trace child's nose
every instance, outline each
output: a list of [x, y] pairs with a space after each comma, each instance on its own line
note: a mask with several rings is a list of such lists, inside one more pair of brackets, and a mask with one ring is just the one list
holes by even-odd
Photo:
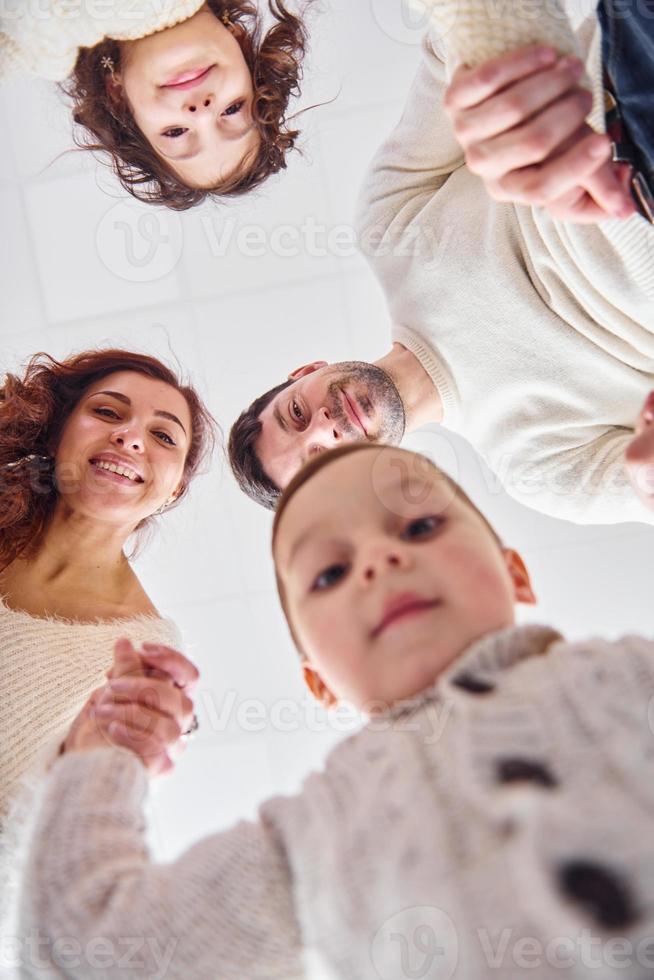
[[381, 574], [391, 569], [400, 567], [403, 563], [400, 551], [396, 549], [383, 548], [374, 554], [369, 556], [363, 567], [363, 576], [366, 581], [372, 581]]

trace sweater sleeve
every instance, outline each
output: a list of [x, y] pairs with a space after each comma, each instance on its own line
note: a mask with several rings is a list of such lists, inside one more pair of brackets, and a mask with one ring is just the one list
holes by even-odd
[[613, 761], [613, 773], [621, 773], [623, 782], [630, 783], [636, 796], [647, 799], [650, 812], [654, 801], [654, 781], [651, 777], [653, 758], [651, 749], [654, 730], [654, 638], [626, 634], [614, 641], [595, 638], [570, 644], [565, 642], [552, 652], [551, 667], [559, 680], [562, 700], [574, 709], [581, 729]]
[[[507, 481], [506, 490], [522, 503], [557, 518], [566, 519], [579, 524], [607, 524], [633, 522], [654, 524], [654, 513], [641, 502], [630, 483], [624, 460], [624, 452], [634, 433], [615, 426], [585, 444], [563, 449], [522, 468], [518, 477]], [[501, 461], [494, 461], [491, 454], [489, 464], [501, 471]]]
[[144, 840], [145, 828], [143, 809], [149, 780], [138, 757], [122, 749], [106, 748], [63, 756], [52, 769], [41, 802], [22, 888], [20, 937], [38, 937], [38, 963], [34, 956], [34, 941], [24, 945], [31, 955], [22, 965], [22, 977], [43, 976], [44, 965], [51, 975], [74, 980], [165, 977], [169, 980], [232, 978], [236, 980], [291, 980], [304, 976], [300, 962], [300, 935], [293, 908], [290, 874], [285, 855], [266, 822], [244, 823], [200, 841], [171, 864], [156, 865], [150, 860]]
[[448, 51], [459, 62], [474, 67], [520, 47], [536, 44], [551, 46], [561, 55], [568, 54], [579, 55], [579, 48], [563, 5], [559, 0], [532, 0], [527, 4], [514, 0], [497, 5], [484, 0], [428, 0], [433, 27], [447, 39]]
[[443, 106], [444, 93], [448, 84], [444, 55], [435, 37], [426, 36], [422, 44], [422, 60], [399, 123], [377, 152], [364, 179], [357, 206], [356, 222], [361, 250], [371, 258], [379, 251], [383, 254], [386, 246], [399, 242], [414, 219], [446, 181], [448, 176], [464, 163], [463, 155]]

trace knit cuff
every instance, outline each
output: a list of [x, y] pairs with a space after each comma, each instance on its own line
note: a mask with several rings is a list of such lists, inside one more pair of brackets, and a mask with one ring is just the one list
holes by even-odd
[[109, 746], [86, 751], [68, 751], [55, 762], [48, 777], [44, 805], [48, 807], [60, 800], [66, 800], [66, 809], [72, 814], [115, 803], [122, 811], [140, 811], [148, 794], [148, 779], [146, 770], [140, 759], [133, 753], [123, 748]]
[[527, 6], [514, 4], [499, 16], [496, 7], [483, 0], [431, 0], [432, 31], [444, 37], [449, 51], [458, 62], [474, 67], [520, 47], [535, 44], [551, 46], [561, 55], [579, 55], [578, 46], [562, 3], [557, 0], [537, 0]]

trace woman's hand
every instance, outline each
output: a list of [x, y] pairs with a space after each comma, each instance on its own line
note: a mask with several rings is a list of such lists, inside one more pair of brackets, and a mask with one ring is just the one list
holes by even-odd
[[184, 747], [183, 736], [193, 725], [193, 703], [189, 695], [198, 680], [198, 670], [180, 653], [170, 648], [153, 644], [143, 644], [143, 653], [138, 654], [129, 640], [123, 639], [116, 642], [114, 664], [108, 675], [108, 682], [93, 693], [73, 724], [62, 748], [63, 752], [82, 751], [111, 744], [129, 749], [139, 756], [150, 773], [154, 775], [169, 771], [174, 766], [174, 759]]
[[494, 199], [544, 207], [557, 219], [585, 223], [632, 215], [636, 209], [627, 188], [628, 170], [617, 168], [610, 161], [610, 141], [606, 135], [595, 133], [584, 121], [592, 106], [592, 94], [578, 84], [583, 72], [583, 64], [576, 58], [567, 57], [557, 60], [554, 50], [530, 46], [504, 55], [473, 69], [458, 67], [445, 96], [445, 107], [464, 152], [468, 168], [483, 179], [489, 193]]
[[645, 506], [654, 511], [654, 390], [646, 400], [636, 424], [636, 435], [625, 451], [625, 460], [630, 479], [636, 493]]

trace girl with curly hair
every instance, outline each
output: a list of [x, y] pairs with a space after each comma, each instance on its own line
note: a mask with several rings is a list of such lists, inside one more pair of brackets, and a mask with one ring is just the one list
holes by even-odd
[[78, 146], [106, 153], [122, 186], [139, 200], [183, 211], [209, 198], [245, 194], [285, 167], [287, 154], [294, 146], [299, 132], [288, 125], [286, 115], [291, 96], [298, 93], [307, 34], [301, 14], [291, 13], [281, 0], [268, 0], [270, 27], [264, 31], [263, 13], [252, 0], [114, 0], [98, 4], [91, 0], [46, 0], [45, 5], [27, 3], [0, 15], [0, 77], [23, 70], [60, 83], [72, 102], [74, 120], [79, 125]]
[[[3, 719], [0, 746], [0, 904], [3, 917], [11, 900], [15, 857], [23, 837], [26, 811], [44, 770], [65, 746], [70, 728], [74, 730], [108, 681], [126, 672], [117, 666], [118, 640], [180, 648], [180, 636], [173, 622], [160, 616], [140, 582], [125, 553], [126, 543], [135, 538], [137, 546], [156, 517], [179, 503], [214, 446], [216, 424], [195, 390], [155, 358], [132, 352], [111, 349], [85, 352], [59, 362], [42, 352], [31, 359], [22, 377], [8, 373], [0, 387], [0, 648]], [[155, 669], [152, 661], [152, 684], [164, 683], [164, 673]], [[133, 657], [128, 672], [133, 682], [141, 671]], [[170, 649], [166, 656], [185, 660]]]

